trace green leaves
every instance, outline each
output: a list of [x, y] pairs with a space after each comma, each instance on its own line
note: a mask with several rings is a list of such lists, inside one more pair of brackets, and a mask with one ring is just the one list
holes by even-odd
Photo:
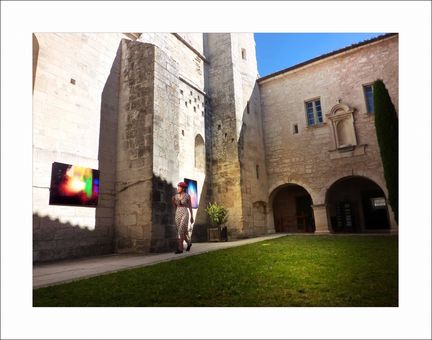
[[396, 111], [388, 92], [382, 80], [379, 79], [374, 82], [373, 87], [373, 91], [375, 118], [375, 127], [382, 161], [384, 170], [384, 175], [388, 191], [388, 200], [394, 212], [395, 220], [398, 221], [398, 119]]
[[221, 206], [216, 203], [209, 203], [207, 207], [206, 206], [206, 210], [209, 216], [210, 222], [215, 226], [219, 226], [227, 222], [228, 218], [228, 211], [225, 207]]

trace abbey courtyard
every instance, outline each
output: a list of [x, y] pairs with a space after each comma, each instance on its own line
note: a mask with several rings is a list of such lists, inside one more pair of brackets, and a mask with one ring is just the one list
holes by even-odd
[[[33, 33], [33, 261], [38, 262], [84, 256], [114, 253], [142, 253], [170, 251], [175, 244], [174, 212], [170, 202], [178, 182], [188, 180], [195, 194], [193, 241], [207, 241], [209, 222], [205, 207], [214, 201], [228, 209], [230, 218], [226, 224], [230, 239], [240, 239], [282, 232], [324, 234], [351, 233], [396, 233], [398, 229], [390, 204], [374, 123], [372, 82], [382, 79], [398, 111], [398, 34], [388, 34], [344, 48], [263, 77], [258, 76], [254, 35], [245, 33]], [[83, 196], [67, 196], [68, 190], [82, 190]], [[70, 188], [64, 187], [66, 180], [70, 180]]]

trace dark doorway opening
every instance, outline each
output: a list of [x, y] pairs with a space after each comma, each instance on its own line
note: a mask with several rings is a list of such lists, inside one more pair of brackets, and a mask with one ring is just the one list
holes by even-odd
[[276, 232], [305, 233], [303, 232], [312, 233], [315, 231], [315, 225], [312, 204], [312, 199], [308, 192], [302, 187], [298, 185], [290, 184], [281, 188], [277, 191], [273, 201], [273, 206], [275, 229]]
[[371, 191], [369, 192], [364, 192], [362, 195], [362, 200], [363, 210], [365, 218], [365, 229], [372, 230], [382, 229], [386, 229], [390, 228], [388, 217], [387, 208], [384, 195], [379, 191]]
[[386, 199], [384, 193], [378, 185], [372, 181], [366, 178], [357, 176], [352, 176], [341, 179], [333, 184], [328, 190], [326, 199], [327, 207], [333, 232], [352, 233], [382, 230], [388, 230], [390, 227]]

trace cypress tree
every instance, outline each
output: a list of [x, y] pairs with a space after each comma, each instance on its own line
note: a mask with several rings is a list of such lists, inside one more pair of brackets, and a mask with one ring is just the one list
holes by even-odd
[[384, 170], [384, 175], [388, 191], [388, 200], [394, 212], [395, 221], [398, 222], [398, 119], [395, 108], [383, 81], [379, 79], [373, 83], [373, 94], [375, 121], [375, 127], [382, 161]]

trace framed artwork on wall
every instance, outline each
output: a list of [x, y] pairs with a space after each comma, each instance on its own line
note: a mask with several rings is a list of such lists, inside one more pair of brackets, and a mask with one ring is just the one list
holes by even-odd
[[190, 179], [185, 178], [184, 181], [188, 186], [187, 191], [188, 194], [190, 195], [191, 199], [192, 208], [197, 209], [199, 204], [198, 197], [198, 192], [197, 181]]
[[73, 165], [55, 162], [52, 165], [50, 192], [49, 205], [60, 205], [83, 206], [94, 207], [98, 205], [99, 187], [99, 170]]

